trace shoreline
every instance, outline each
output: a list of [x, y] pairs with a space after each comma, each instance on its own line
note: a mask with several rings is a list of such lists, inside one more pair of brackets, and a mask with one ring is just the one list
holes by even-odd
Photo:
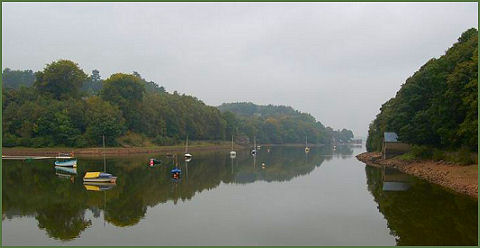
[[[102, 156], [105, 150], [105, 155], [121, 155], [142, 154], [165, 153], [183, 152], [186, 148], [183, 146], [158, 146], [154, 147], [107, 147], [104, 149], [100, 147], [86, 148], [74, 148], [64, 147], [42, 148], [16, 147], [9, 148], [2, 146], [2, 156], [57, 156], [58, 153], [68, 153], [72, 152], [76, 155], [85, 156]], [[212, 151], [217, 150], [227, 150], [231, 149], [231, 144], [206, 144], [204, 145], [193, 145], [188, 147], [189, 151], [203, 151], [208, 150]], [[245, 147], [235, 144], [234, 149], [242, 149]]]
[[[57, 156], [58, 153], [68, 153], [72, 152], [76, 155], [85, 156], [99, 156], [103, 155], [104, 148], [100, 147], [79, 148], [65, 147], [31, 148], [33, 147], [2, 147], [2, 156]], [[183, 152], [186, 148], [182, 145], [175, 145], [171, 146], [163, 146], [141, 147], [105, 147], [105, 155], [123, 155], [142, 154], [165, 153]], [[205, 144], [189, 145], [188, 149], [191, 151], [203, 151], [208, 150], [212, 151], [221, 150], [231, 150], [231, 143], [225, 143], [216, 144], [212, 143], [207, 143]], [[301, 147], [305, 144], [259, 144], [259, 146], [266, 147], [275, 147], [279, 146], [296, 147]], [[233, 149], [238, 150], [246, 149], [251, 145], [243, 145], [235, 144]], [[311, 144], [310, 147], [320, 147], [325, 146], [322, 144]]]
[[466, 195], [473, 198], [478, 199], [478, 164], [466, 165], [457, 165], [449, 163], [433, 161], [431, 160], [409, 162], [394, 158], [386, 159], [382, 159], [381, 153], [375, 152], [365, 152], [355, 156], [358, 160], [365, 163], [366, 165], [381, 168], [384, 166], [397, 169], [403, 173], [411, 175], [428, 181], [454, 191], [458, 193]]

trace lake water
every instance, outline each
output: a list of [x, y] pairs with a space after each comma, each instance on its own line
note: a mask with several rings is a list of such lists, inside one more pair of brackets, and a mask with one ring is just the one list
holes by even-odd
[[[328, 148], [314, 148], [306, 155], [302, 147], [272, 147], [269, 152], [263, 147], [254, 159], [247, 150], [238, 151], [235, 159], [229, 159], [229, 151], [193, 152], [193, 159], [187, 164], [182, 160], [179, 164], [182, 174], [180, 180], [174, 182], [169, 174], [174, 164], [171, 159], [157, 155], [148, 155], [107, 158], [107, 171], [119, 177], [114, 187], [84, 186], [82, 178], [86, 171], [103, 171], [103, 158], [79, 158], [77, 176], [67, 176], [67, 172], [55, 171], [53, 160], [33, 162], [4, 160], [2, 167], [2, 239], [3, 245], [478, 245], [478, 201], [395, 171], [367, 167], [353, 156], [364, 151], [360, 148], [339, 147], [335, 152]], [[164, 163], [152, 168], [147, 166], [148, 157], [157, 157]]]

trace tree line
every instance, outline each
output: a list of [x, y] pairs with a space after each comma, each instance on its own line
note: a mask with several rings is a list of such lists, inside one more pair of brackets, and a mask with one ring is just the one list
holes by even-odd
[[285, 106], [267, 106], [263, 111], [272, 111], [261, 116], [246, 116], [225, 109], [226, 104], [218, 108], [207, 105], [195, 97], [176, 92], [170, 93], [154, 82], [145, 80], [137, 71], [131, 74], [115, 73], [106, 79], [102, 79], [98, 70], [93, 70], [89, 76], [74, 62], [67, 60], [58, 60], [46, 65], [42, 71], [4, 69], [2, 76], [3, 86], [2, 97], [3, 122], [2, 145], [6, 147], [20, 146], [31, 147], [52, 147], [57, 146], [78, 147], [97, 146], [102, 144], [102, 135], [108, 136], [107, 146], [130, 146], [171, 145], [181, 143], [187, 135], [192, 140], [227, 140], [234, 135], [250, 142], [251, 137], [256, 136], [258, 142], [279, 144], [286, 143], [304, 143], [304, 137], [308, 135], [310, 142], [326, 144], [337, 141], [346, 143], [354, 136], [350, 130], [335, 131], [323, 125], [310, 115], [301, 113]]
[[399, 140], [408, 143], [438, 149], [451, 150], [466, 149], [477, 151], [478, 81], [477, 83], [478, 67], [478, 31], [473, 28], [464, 32], [453, 46], [447, 50], [445, 54], [437, 59], [431, 59], [409, 78], [405, 82], [395, 96], [381, 106], [380, 111], [375, 120], [370, 124], [367, 142], [367, 151], [380, 151], [383, 139], [383, 132], [388, 131], [397, 132]]

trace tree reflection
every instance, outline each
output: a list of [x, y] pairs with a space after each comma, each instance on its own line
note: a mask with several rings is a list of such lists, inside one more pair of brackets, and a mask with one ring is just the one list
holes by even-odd
[[478, 228], [477, 223], [478, 214], [477, 209], [477, 202], [465, 196], [454, 194], [446, 194], [444, 189], [421, 180], [411, 177], [408, 190], [398, 191], [387, 191], [383, 190], [382, 170], [377, 168], [366, 166], [366, 171], [368, 188], [378, 204], [379, 211], [383, 214], [387, 221], [391, 234], [395, 236], [397, 245], [477, 245], [478, 240], [477, 235]]
[[[170, 179], [169, 171], [173, 168], [173, 162], [165, 157], [163, 165], [151, 169], [147, 165], [148, 157], [140, 156], [107, 159], [109, 173], [118, 176], [117, 185], [106, 192], [86, 191], [81, 178], [86, 171], [103, 170], [103, 159], [79, 159], [78, 177], [73, 182], [55, 176], [55, 171], [51, 161], [35, 161], [29, 164], [21, 161], [4, 161], [3, 172], [3, 194], [2, 209], [4, 218], [12, 218], [19, 216], [36, 216], [39, 228], [45, 229], [50, 237], [62, 240], [72, 240], [93, 223], [85, 218], [85, 209], [92, 210], [94, 218], [100, 218], [100, 211], [103, 211], [105, 220], [116, 226], [122, 227], [136, 225], [146, 214], [147, 208], [170, 201], [174, 203], [191, 200], [197, 193], [215, 188], [222, 183], [233, 184], [244, 184], [259, 181], [273, 182], [278, 181], [287, 181], [299, 176], [307, 175], [326, 160], [332, 159], [332, 151], [328, 148], [313, 147], [306, 160], [303, 148], [290, 148], [274, 147], [268, 152], [264, 150], [260, 151], [256, 158], [257, 165], [265, 162], [265, 166], [252, 166], [254, 160], [247, 150], [238, 152], [236, 158], [231, 159], [227, 151], [221, 151], [198, 153], [192, 161], [187, 164], [182, 160], [179, 166], [185, 172], [177, 183], [173, 183]], [[339, 152], [344, 155], [351, 155], [353, 150], [349, 149]], [[188, 165], [188, 178], [186, 174]]]

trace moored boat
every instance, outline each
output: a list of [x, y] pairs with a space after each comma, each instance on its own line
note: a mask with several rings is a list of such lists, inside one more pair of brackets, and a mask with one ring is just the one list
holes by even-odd
[[100, 172], [87, 172], [84, 177], [83, 180], [85, 182], [106, 182], [115, 183], [117, 178], [108, 173]]
[[71, 159], [73, 160], [59, 161], [55, 161], [55, 166], [66, 167], [76, 167], [77, 165], [77, 159]]
[[187, 160], [192, 158], [192, 156], [189, 152], [188, 154], [188, 137], [187, 135], [186, 142], [185, 151], [184, 158]]

